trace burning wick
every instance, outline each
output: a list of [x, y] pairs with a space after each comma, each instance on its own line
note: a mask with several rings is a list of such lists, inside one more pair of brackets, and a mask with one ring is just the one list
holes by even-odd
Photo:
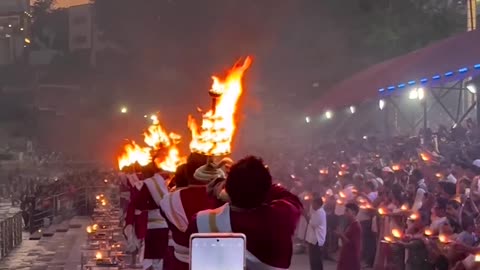
[[305, 195], [304, 198], [305, 202], [306, 201], [310, 200], [310, 196], [309, 195]]
[[98, 224], [94, 224], [92, 227], [93, 232], [94, 231], [98, 230]]
[[92, 227], [91, 226], [87, 226], [86, 229], [87, 233], [90, 234], [93, 232], [92, 229]]
[[449, 237], [443, 234], [440, 234], [439, 236], [439, 240], [441, 243], [445, 243], [446, 244], [450, 242], [450, 239], [448, 238]]
[[421, 159], [424, 161], [429, 161], [429, 157], [425, 154], [424, 153], [420, 153]]
[[433, 235], [433, 231], [427, 228], [426, 230], [425, 228], [424, 235], [428, 237], [429, 237]]
[[324, 169], [320, 169], [319, 172], [321, 174], [325, 174], [323, 175], [328, 174], [328, 170]]
[[440, 179], [443, 177], [442, 174], [438, 173], [436, 173], [435, 176]]
[[341, 192], [340, 190], [339, 195], [341, 198], [346, 198], [346, 194], [342, 191]]
[[378, 211], [379, 214], [382, 215], [386, 215], [387, 213], [385, 209], [383, 208], [379, 208]]
[[417, 220], [419, 217], [417, 213], [412, 213], [409, 217], [410, 220]]
[[403, 204], [400, 209], [403, 211], [407, 211], [408, 209], [408, 205], [407, 204]]
[[95, 256], [97, 260], [101, 260], [102, 258], [102, 254], [99, 252], [97, 252]]
[[396, 238], [401, 238], [402, 236], [402, 232], [398, 229], [392, 229], [392, 235]]
[[399, 171], [400, 170], [400, 166], [398, 165], [393, 165], [392, 167], [393, 171]]
[[342, 205], [343, 203], [344, 202], [340, 199], [339, 198], [336, 202], [338, 203], [336, 204]]
[[392, 238], [389, 236], [385, 236], [384, 239], [386, 242], [391, 243], [393, 242], [393, 238]]

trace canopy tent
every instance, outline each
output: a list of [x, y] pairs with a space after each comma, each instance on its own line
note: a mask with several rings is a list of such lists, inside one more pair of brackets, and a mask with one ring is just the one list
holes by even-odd
[[313, 115], [323, 113], [327, 110], [340, 108], [354, 105], [383, 96], [402, 92], [405, 88], [423, 85], [428, 91], [428, 87], [453, 81], [459, 81], [468, 76], [476, 76], [480, 71], [480, 30], [459, 34], [405, 55], [394, 58], [373, 66], [341, 82], [328, 90], [309, 107], [309, 113]]

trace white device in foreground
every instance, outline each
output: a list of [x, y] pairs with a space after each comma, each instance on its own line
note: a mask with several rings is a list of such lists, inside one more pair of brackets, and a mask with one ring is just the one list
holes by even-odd
[[190, 270], [245, 270], [246, 239], [246, 235], [239, 233], [195, 233], [190, 238]]

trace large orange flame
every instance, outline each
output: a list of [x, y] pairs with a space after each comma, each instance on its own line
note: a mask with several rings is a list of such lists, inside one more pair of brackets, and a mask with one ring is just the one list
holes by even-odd
[[245, 71], [250, 67], [252, 60], [249, 56], [243, 61], [237, 62], [229, 71], [225, 79], [214, 76], [212, 77], [213, 81], [212, 87], [209, 94], [219, 96], [216, 103], [215, 112], [212, 108], [203, 115], [202, 120], [201, 128], [199, 128], [194, 118], [190, 114], [188, 118], [188, 126], [191, 131], [192, 139], [190, 146], [191, 151], [208, 155], [219, 156], [231, 153], [231, 144], [236, 127], [234, 117], [235, 112], [237, 108], [237, 104], [243, 90], [242, 83], [242, 78]]
[[120, 170], [126, 166], [136, 163], [141, 164], [139, 165], [144, 166], [150, 163], [151, 159], [150, 153], [151, 149], [148, 147], [142, 147], [137, 144], [133, 141], [131, 141], [124, 146], [124, 153], [118, 157], [118, 165]]
[[157, 167], [162, 169], [166, 171], [175, 172], [178, 166], [186, 161], [186, 157], [181, 157], [177, 146], [180, 142], [181, 136], [173, 132], [169, 133], [163, 128], [159, 121], [157, 116], [154, 115], [150, 118], [152, 119], [152, 123], [144, 134], [144, 141], [151, 149], [156, 150], [166, 150], [163, 154], [154, 158], [154, 161]]

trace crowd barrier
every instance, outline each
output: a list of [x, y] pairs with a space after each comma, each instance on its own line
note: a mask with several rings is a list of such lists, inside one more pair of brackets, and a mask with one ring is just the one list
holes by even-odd
[[115, 200], [119, 200], [118, 191], [118, 187], [114, 186], [91, 186], [87, 187], [81, 188], [72, 192], [65, 192], [38, 199], [35, 208], [30, 210], [28, 214], [28, 219], [29, 229], [31, 233], [48, 226], [59, 223], [72, 217], [78, 215], [92, 215], [95, 204], [96, 196], [102, 193], [110, 193], [108, 198], [112, 198]]
[[22, 220], [22, 216], [21, 211], [10, 216], [8, 216], [0, 220], [0, 260], [6, 256], [15, 248], [19, 246], [22, 241], [23, 224]]

